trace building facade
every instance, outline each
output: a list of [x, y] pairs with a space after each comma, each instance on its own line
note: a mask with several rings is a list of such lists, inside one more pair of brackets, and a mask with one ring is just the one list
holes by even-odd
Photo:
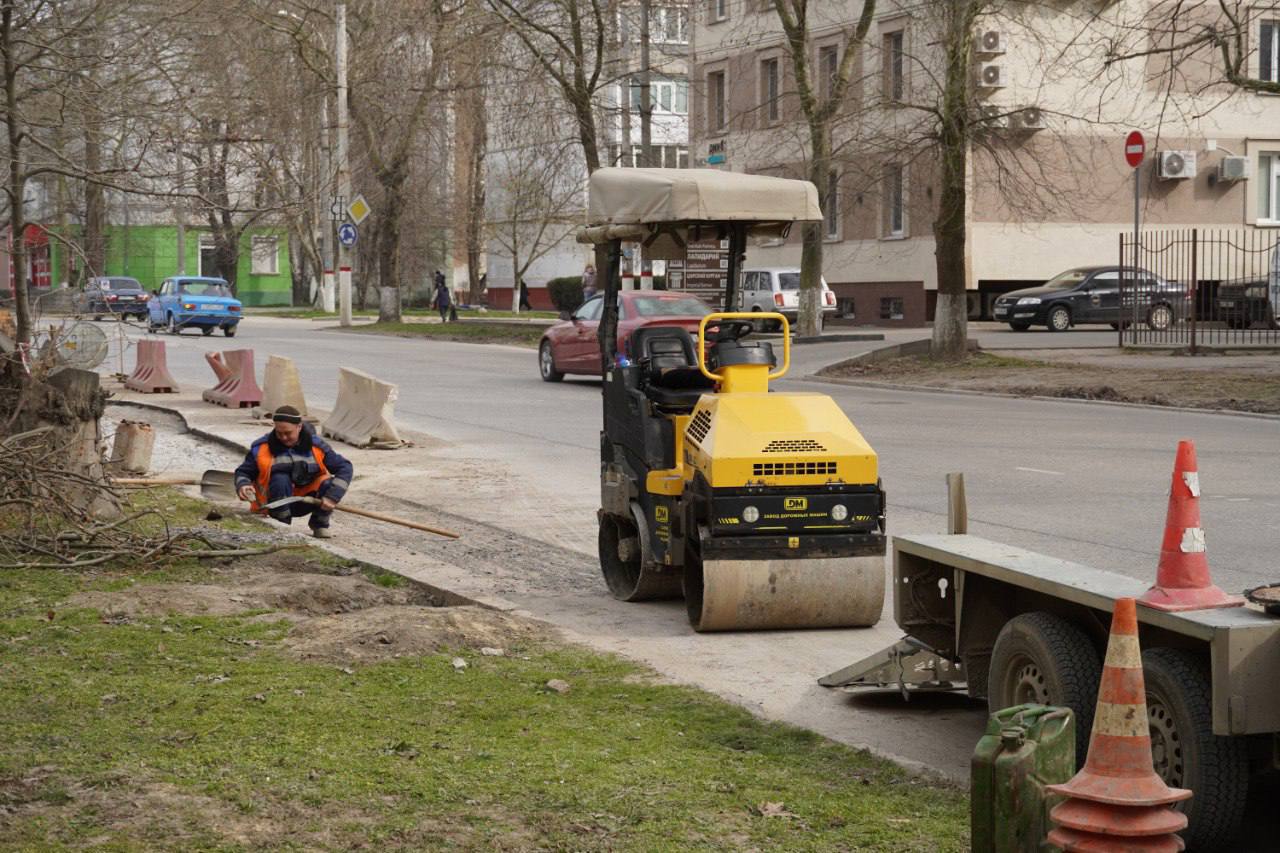
[[[1169, 34], [1149, 16], [1151, 3], [994, 6], [976, 24], [966, 114], [972, 130], [967, 148], [966, 274], [971, 318], [985, 317], [997, 294], [1038, 283], [1074, 266], [1117, 263], [1120, 234], [1134, 229], [1134, 171], [1124, 163], [1123, 137], [1134, 128], [1146, 134], [1149, 155], [1137, 173], [1143, 227], [1270, 229], [1280, 224], [1280, 99], [1227, 86], [1214, 49], [1181, 56], [1149, 51]], [[940, 154], [933, 142], [948, 31], [936, 4], [880, 3], [865, 41], [856, 47], [848, 91], [832, 124], [833, 178], [823, 188], [824, 275], [856, 323], [913, 325], [931, 319], [937, 284], [932, 226], [938, 211]], [[754, 0], [708, 0], [696, 7], [692, 31], [691, 149], [694, 165], [803, 178], [809, 149], [789, 50], [773, 3]], [[810, 2], [808, 58], [814, 90], [822, 98], [845, 55], [846, 37], [861, 15], [861, 3]], [[1256, 79], [1280, 80], [1277, 23], [1261, 15], [1249, 23], [1247, 73]], [[800, 263], [798, 238], [749, 248], [748, 263], [769, 266]]]

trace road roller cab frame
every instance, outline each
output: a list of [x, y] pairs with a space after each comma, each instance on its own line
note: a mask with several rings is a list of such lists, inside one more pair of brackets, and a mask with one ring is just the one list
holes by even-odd
[[[683, 596], [695, 630], [867, 626], [879, 620], [884, 598], [885, 504], [876, 455], [834, 401], [822, 394], [770, 392], [769, 382], [784, 375], [790, 362], [789, 328], [783, 315], [734, 313], [747, 241], [752, 236], [784, 237], [795, 222], [822, 220], [815, 189], [807, 182], [706, 170], [600, 169], [590, 179], [590, 225], [578, 238], [603, 249], [604, 308], [599, 327], [605, 424], [601, 434], [601, 497], [599, 544], [602, 571], [613, 596], [629, 601]], [[617, 350], [619, 267], [623, 240], [643, 244], [647, 258], [684, 258], [689, 242], [708, 239], [728, 247], [724, 310], [702, 319], [696, 340], [682, 328], [649, 326], [632, 333], [625, 354]], [[783, 365], [778, 369], [772, 342], [745, 340], [760, 318], [782, 323]]]

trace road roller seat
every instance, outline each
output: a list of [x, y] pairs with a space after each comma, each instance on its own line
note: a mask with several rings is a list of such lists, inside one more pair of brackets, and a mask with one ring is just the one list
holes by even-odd
[[723, 367], [750, 365], [762, 365], [771, 368], [776, 367], [777, 363], [771, 343], [767, 341], [749, 341], [736, 340], [717, 342], [711, 349], [708, 360], [708, 370], [713, 373]]
[[633, 333], [628, 344], [634, 362], [642, 369], [643, 385], [647, 397], [662, 408], [691, 411], [702, 394], [714, 388], [714, 382], [703, 375], [697, 366], [692, 336], [684, 328], [664, 326], [641, 327]]

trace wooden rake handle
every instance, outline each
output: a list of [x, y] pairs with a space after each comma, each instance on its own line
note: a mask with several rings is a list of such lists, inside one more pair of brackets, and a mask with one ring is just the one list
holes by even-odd
[[377, 512], [337, 504], [336, 509], [347, 513], [435, 534], [452, 539], [460, 539], [460, 534], [446, 530], [432, 527], [398, 517]]

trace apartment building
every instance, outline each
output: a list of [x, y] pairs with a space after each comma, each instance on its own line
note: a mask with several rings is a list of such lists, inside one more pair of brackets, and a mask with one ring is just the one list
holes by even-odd
[[[1280, 98], [1228, 86], [1213, 49], [1177, 56], [1148, 52], [1164, 42], [1152, 29], [1151, 3], [1024, 4], [982, 16], [975, 29], [968, 112], [974, 131], [967, 151], [966, 272], [971, 318], [987, 316], [995, 295], [1046, 280], [1072, 266], [1117, 263], [1120, 233], [1133, 230], [1134, 172], [1124, 162], [1123, 137], [1134, 128], [1147, 136], [1148, 157], [1137, 173], [1143, 227], [1267, 229], [1280, 227]], [[939, 153], [933, 142], [947, 34], [936, 3], [879, 3], [867, 38], [856, 48], [850, 85], [832, 129], [834, 171], [823, 196], [824, 275], [856, 323], [914, 325], [931, 319], [937, 286], [932, 228], [939, 195]], [[694, 166], [802, 177], [806, 174], [808, 140], [789, 51], [772, 0], [706, 0], [695, 9], [692, 32], [691, 149]], [[818, 97], [829, 92], [862, 4], [815, 0], [809, 4], [809, 64]], [[1248, 24], [1246, 71], [1254, 79], [1280, 81], [1280, 16], [1259, 15]], [[788, 241], [750, 247], [748, 262], [761, 265], [799, 264], [799, 243], [795, 233]]]

